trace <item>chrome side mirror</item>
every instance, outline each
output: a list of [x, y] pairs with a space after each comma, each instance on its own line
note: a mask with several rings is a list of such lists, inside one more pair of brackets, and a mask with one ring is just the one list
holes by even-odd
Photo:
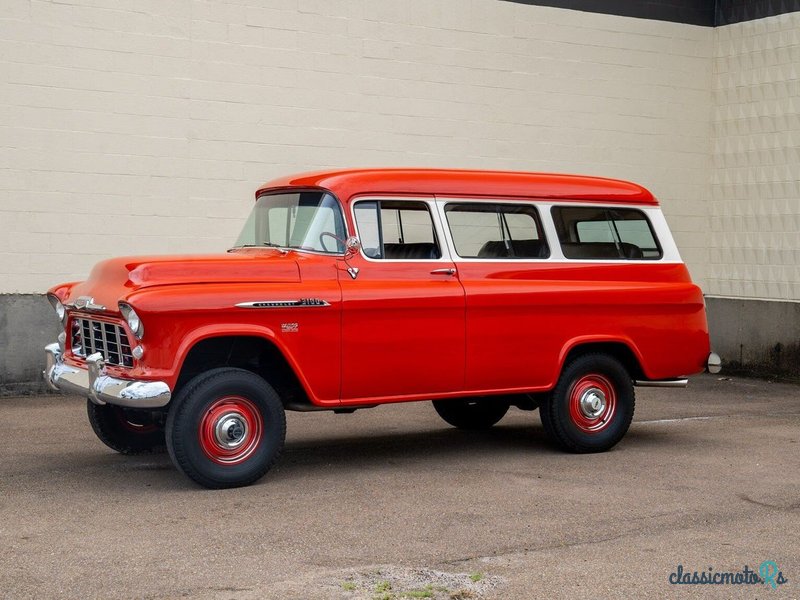
[[346, 254], [348, 255], [352, 255], [356, 253], [361, 247], [361, 243], [358, 237], [354, 236], [349, 236], [345, 242]]
[[347, 266], [347, 271], [351, 278], [355, 280], [357, 277], [360, 269], [351, 265], [348, 261], [348, 259], [354, 256], [358, 252], [361, 247], [361, 243], [358, 237], [354, 236], [349, 236], [345, 242], [345, 248], [344, 261]]

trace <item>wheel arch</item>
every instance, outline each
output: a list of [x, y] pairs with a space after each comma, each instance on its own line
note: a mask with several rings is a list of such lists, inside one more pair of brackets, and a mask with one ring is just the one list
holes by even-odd
[[627, 371], [633, 380], [640, 379], [646, 377], [641, 356], [636, 347], [630, 340], [594, 338], [576, 339], [563, 348], [559, 361], [559, 375], [574, 359], [587, 354], [605, 354], [611, 356], [619, 361]]
[[195, 376], [211, 369], [223, 367], [241, 368], [260, 376], [270, 383], [279, 395], [284, 405], [311, 405], [315, 404], [307, 382], [290, 353], [285, 349], [271, 332], [246, 330], [234, 331], [212, 330], [198, 333], [181, 349], [173, 395], [174, 398], [183, 386]]

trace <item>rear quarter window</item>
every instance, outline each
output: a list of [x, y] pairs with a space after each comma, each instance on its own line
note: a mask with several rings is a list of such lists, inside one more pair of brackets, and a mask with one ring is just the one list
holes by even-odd
[[572, 259], [623, 260], [657, 260], [663, 256], [663, 252], [650, 222], [644, 212], [636, 209], [608, 207], [574, 207], [554, 206], [551, 211], [564, 257]]

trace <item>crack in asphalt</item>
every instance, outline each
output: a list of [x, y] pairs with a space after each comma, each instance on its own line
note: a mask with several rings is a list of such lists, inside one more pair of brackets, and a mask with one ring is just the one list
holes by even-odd
[[728, 415], [720, 415], [698, 416], [649, 420], [633, 421], [633, 425], [640, 424], [652, 424], [671, 423], [698, 420], [706, 420], [725, 419], [749, 417], [764, 418], [773, 418], [800, 417], [800, 413], [788, 412], [786, 413], [776, 413], [770, 414], [764, 413], [752, 414], [740, 413]]
[[[590, 538], [584, 538], [558, 543], [550, 543], [539, 546], [515, 546], [503, 548], [489, 555], [464, 556], [441, 561], [441, 564], [453, 565], [478, 560], [489, 560], [554, 550], [596, 545], [628, 538], [633, 538], [643, 535], [656, 535], [678, 531], [685, 527], [685, 522], [676, 525], [668, 522], [649, 527], [639, 527], [620, 534], [607, 536], [601, 538], [594, 535]], [[696, 519], [710, 524], [716, 522], [727, 523], [737, 517], [743, 517], [747, 514], [737, 511], [732, 514], [725, 514], [717, 513], [713, 515], [704, 513], [695, 515]], [[772, 510], [791, 511], [800, 509], [800, 503], [793, 504], [786, 506], [774, 505], [754, 500], [743, 494], [736, 494], [739, 498], [754, 505]], [[671, 517], [677, 515], [684, 515], [684, 511], [673, 511], [671, 512], [643, 516], [636, 520], [650, 520], [662, 517]]]

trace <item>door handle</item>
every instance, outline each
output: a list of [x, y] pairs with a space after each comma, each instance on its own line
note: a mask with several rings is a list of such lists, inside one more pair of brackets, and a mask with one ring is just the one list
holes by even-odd
[[441, 268], [439, 269], [435, 269], [430, 272], [431, 274], [440, 275], [452, 275], [456, 274], [456, 269], [454, 268]]

